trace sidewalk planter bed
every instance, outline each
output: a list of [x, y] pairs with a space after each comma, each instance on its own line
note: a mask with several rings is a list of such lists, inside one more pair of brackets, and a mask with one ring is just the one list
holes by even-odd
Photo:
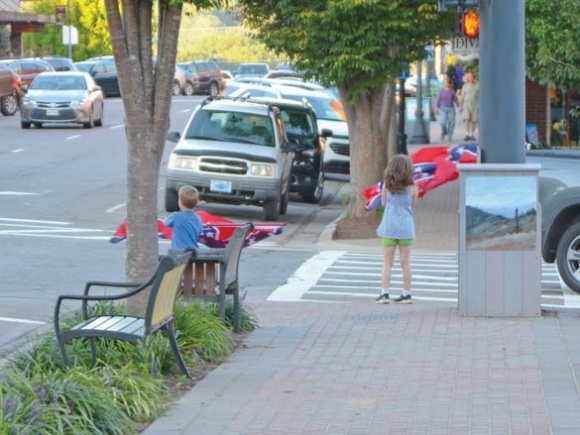
[[[91, 368], [91, 348], [85, 340], [74, 340], [66, 346], [73, 368], [65, 366], [56, 344], [55, 334], [51, 333], [41, 337], [32, 350], [15, 355], [3, 369], [0, 378], [0, 434], [37, 435], [41, 434], [84, 435], [105, 434], [124, 435], [137, 434], [166, 411], [173, 401], [190, 388], [212, 367], [230, 354], [234, 348], [235, 335], [231, 332], [231, 308], [226, 309], [226, 325], [221, 321], [215, 304], [194, 302], [184, 303], [179, 299], [175, 312], [175, 325], [178, 344], [190, 372], [194, 377], [193, 381], [179, 375], [168, 339], [162, 334], [155, 334], [148, 348], [121, 341], [101, 338], [95, 340], [97, 359], [95, 366]], [[253, 316], [243, 308], [240, 313], [242, 330], [248, 331], [257, 326]], [[78, 323], [78, 319], [66, 319], [65, 328]], [[159, 371], [155, 376], [151, 371], [151, 359]], [[120, 305], [115, 311], [120, 314], [125, 310]]]

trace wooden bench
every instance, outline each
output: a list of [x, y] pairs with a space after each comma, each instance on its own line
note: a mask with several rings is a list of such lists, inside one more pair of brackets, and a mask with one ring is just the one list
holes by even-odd
[[220, 319], [225, 323], [225, 311], [227, 302], [226, 295], [233, 295], [233, 326], [235, 332], [239, 332], [240, 328], [239, 316], [240, 304], [238, 270], [241, 254], [247, 235], [254, 227], [252, 223], [247, 224], [235, 230], [226, 248], [208, 248], [198, 250], [196, 258], [191, 260], [191, 265], [184, 278], [184, 296], [201, 299], [208, 302], [212, 302], [218, 305]]
[[[150, 342], [149, 337], [158, 330], [165, 330], [168, 336], [173, 353], [180, 369], [186, 376], [191, 377], [185, 364], [178, 347], [174, 331], [174, 316], [176, 299], [181, 289], [181, 281], [185, 268], [192, 258], [192, 252], [186, 252], [179, 255], [171, 255], [161, 256], [158, 268], [148, 281], [141, 283], [127, 283], [94, 281], [86, 283], [83, 295], [62, 295], [58, 297], [55, 309], [54, 318], [56, 337], [65, 365], [70, 365], [66, 349], [66, 342], [73, 339], [82, 338], [89, 338], [93, 366], [96, 361], [96, 349], [94, 338], [108, 338], [128, 341], [136, 344], [140, 342], [146, 345]], [[102, 314], [94, 314], [90, 302], [100, 303], [106, 301], [110, 303], [119, 302], [146, 290], [150, 291], [147, 303], [143, 317], [128, 315]], [[61, 330], [61, 309], [62, 303], [67, 300], [81, 301], [81, 310], [83, 321], [68, 330]], [[89, 295], [90, 289], [94, 287], [107, 287], [133, 289], [116, 295]]]

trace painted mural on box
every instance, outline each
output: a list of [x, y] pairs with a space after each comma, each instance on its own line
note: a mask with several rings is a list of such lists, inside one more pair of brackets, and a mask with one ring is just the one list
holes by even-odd
[[537, 190], [537, 181], [535, 177], [527, 176], [473, 176], [466, 179], [466, 245], [468, 250], [536, 250]]

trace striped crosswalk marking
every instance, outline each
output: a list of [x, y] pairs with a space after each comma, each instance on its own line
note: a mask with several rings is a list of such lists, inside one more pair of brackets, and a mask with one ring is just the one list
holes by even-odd
[[[269, 300], [311, 300], [333, 302], [338, 302], [356, 299], [374, 299], [380, 293], [383, 255], [340, 251], [326, 251], [315, 255], [299, 268], [286, 284], [272, 293]], [[412, 253], [410, 258], [413, 275], [413, 298], [418, 300], [450, 302], [456, 305], [458, 296], [458, 257], [452, 253]], [[560, 280], [555, 264], [542, 264], [542, 306], [580, 305], [580, 296], [563, 294]], [[391, 288], [396, 296], [402, 289], [402, 273], [398, 263], [398, 258], [395, 258], [392, 273]]]

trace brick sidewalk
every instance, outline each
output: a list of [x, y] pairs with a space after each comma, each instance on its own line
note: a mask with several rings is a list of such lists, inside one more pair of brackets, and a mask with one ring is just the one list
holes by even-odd
[[[273, 302], [266, 300], [249, 300], [249, 304], [258, 316], [260, 326], [228, 360], [206, 376], [164, 416], [145, 430], [144, 435], [436, 435], [502, 435], [506, 434], [573, 435], [580, 433], [580, 343], [577, 337], [580, 326], [578, 311], [552, 312], [536, 318], [506, 318], [460, 317], [456, 308], [439, 302], [416, 301], [413, 305], [376, 305], [372, 300], [337, 303], [302, 302]], [[417, 249], [457, 251], [457, 206], [459, 183], [451, 182], [432, 191], [419, 201], [417, 209]], [[326, 240], [321, 249], [345, 249], [349, 243]]]

